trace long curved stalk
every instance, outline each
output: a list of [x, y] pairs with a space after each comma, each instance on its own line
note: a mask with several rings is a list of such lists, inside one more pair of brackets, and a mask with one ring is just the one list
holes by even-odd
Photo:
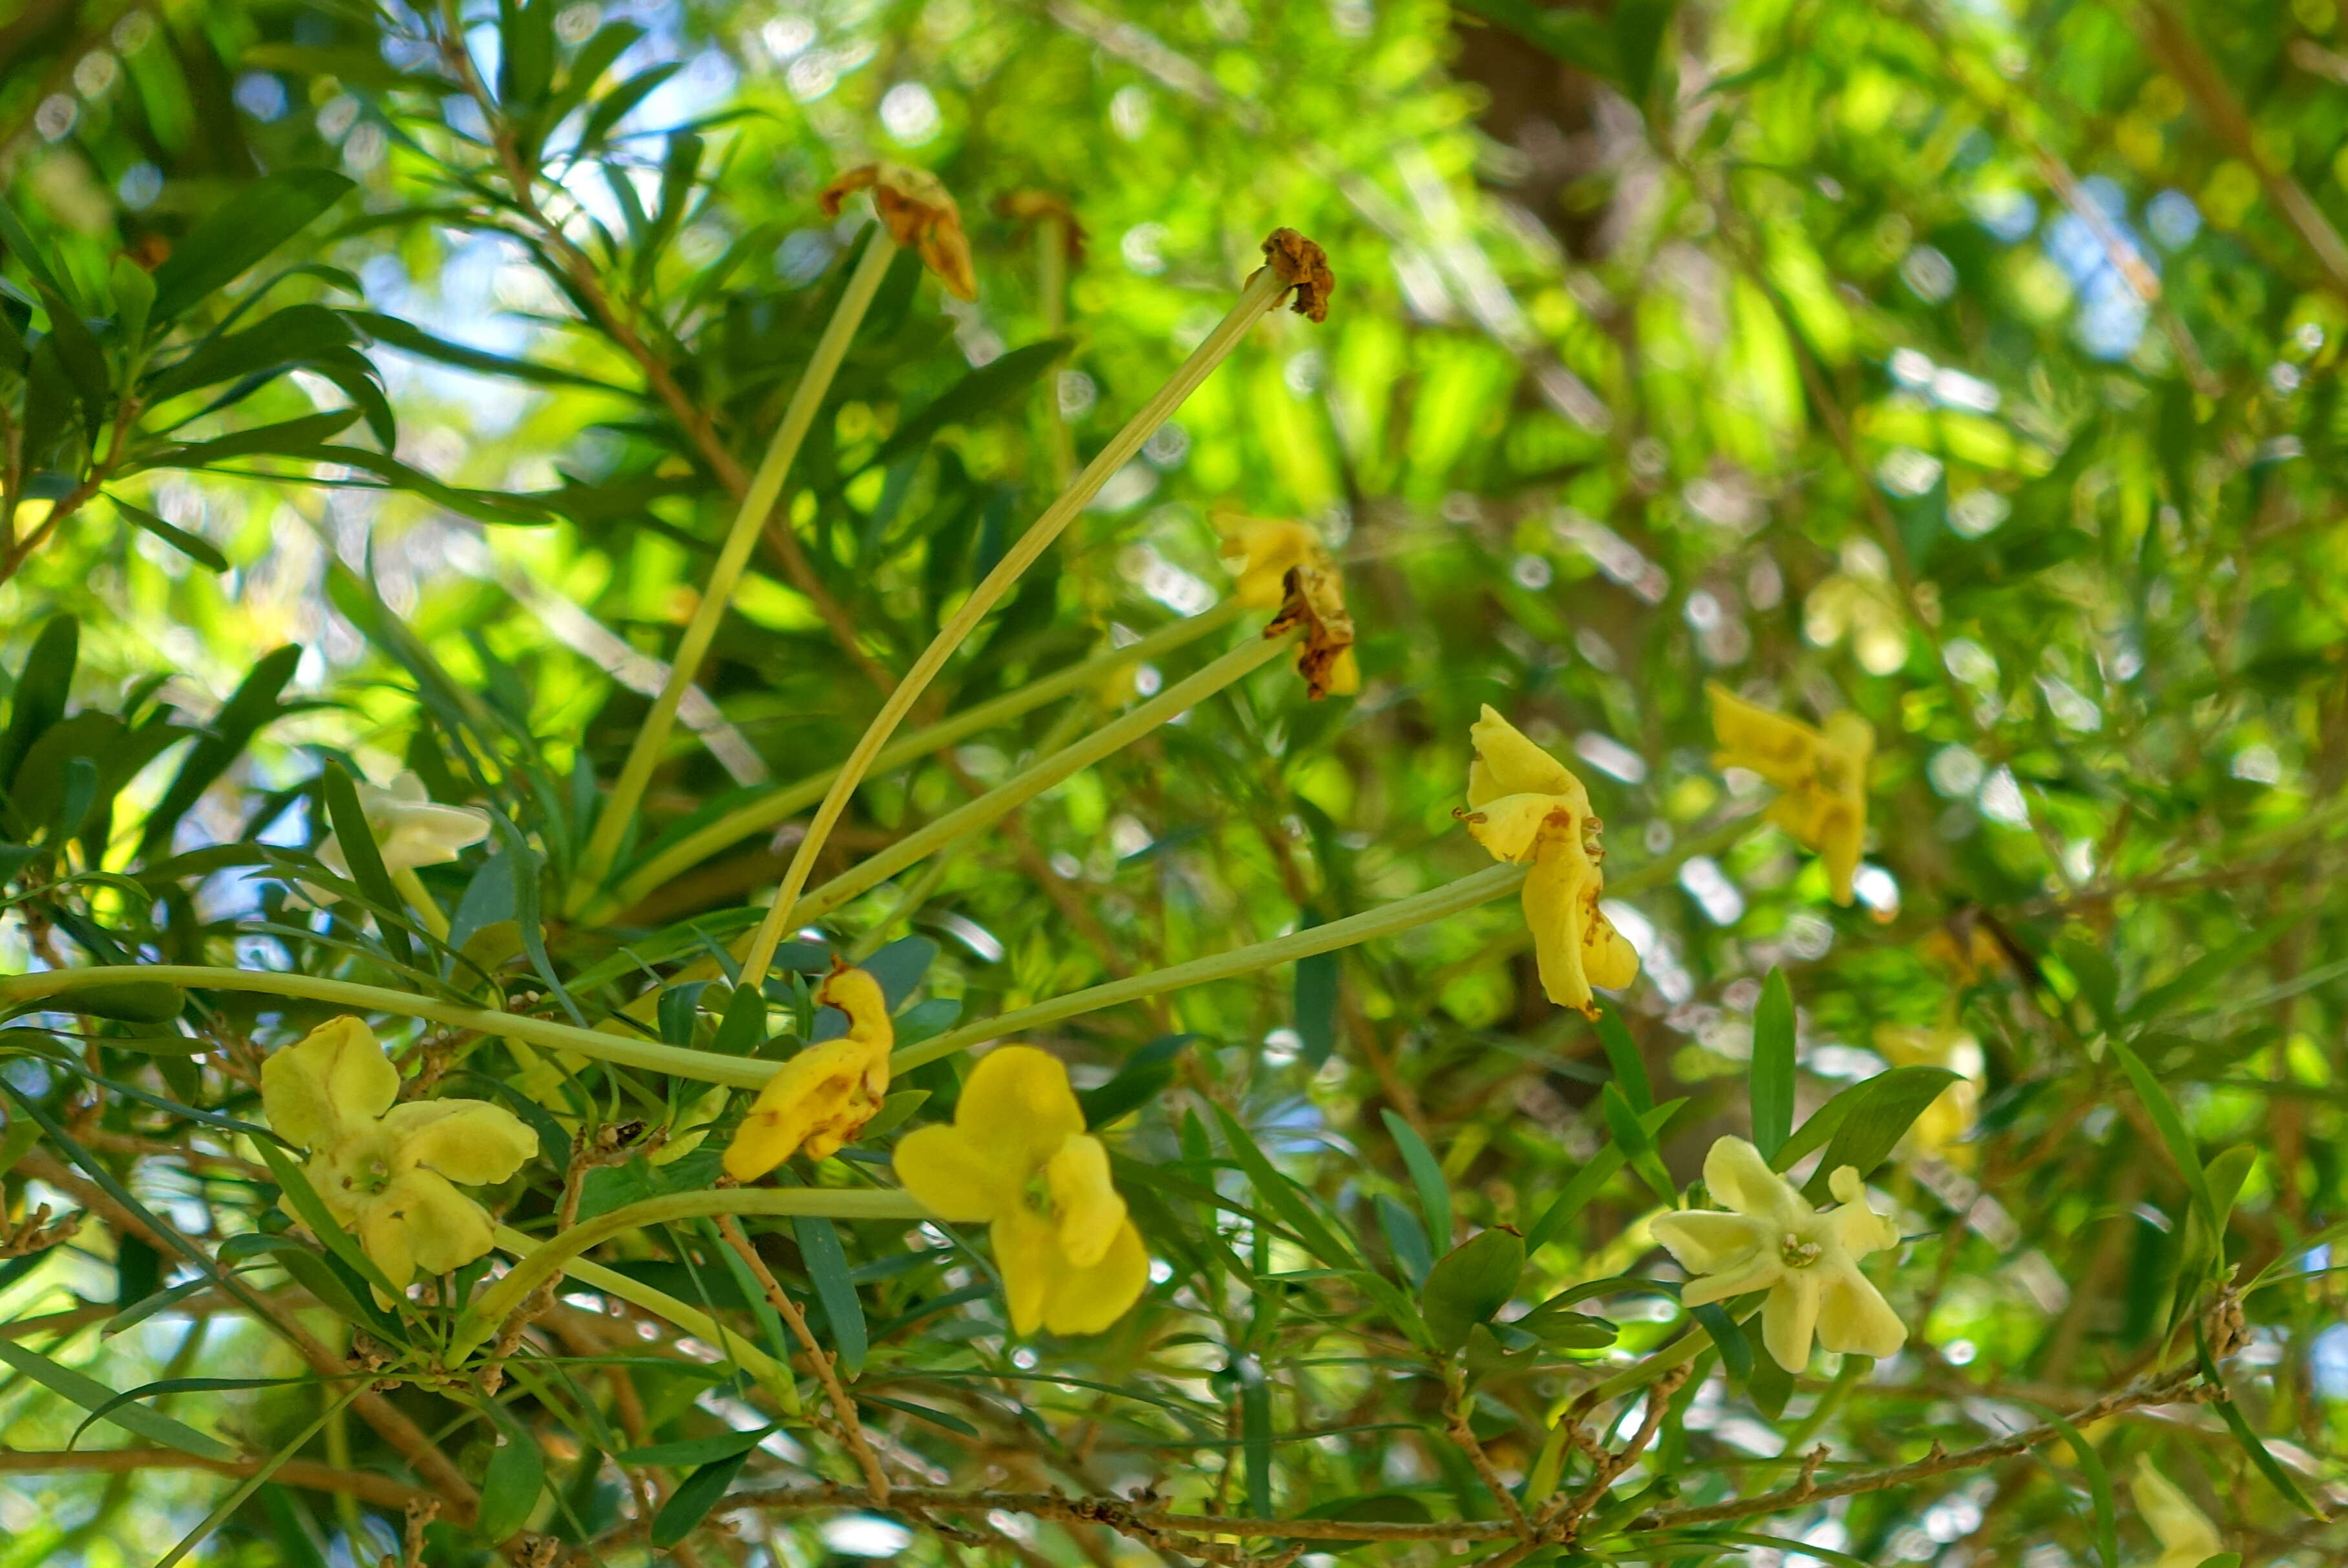
[[[579, 1257], [562, 1263], [561, 1273], [607, 1295], [623, 1300], [664, 1319], [730, 1357], [778, 1398], [788, 1410], [797, 1411], [799, 1405], [795, 1376], [787, 1365], [691, 1305], [621, 1273]], [[494, 1233], [498, 1248], [520, 1259], [535, 1252], [541, 1244], [538, 1239], [507, 1226], [499, 1226]]]
[[[1228, 600], [1197, 615], [1174, 622], [1123, 647], [1115, 648], [1037, 679], [892, 742], [875, 756], [870, 771], [880, 774], [1102, 680], [1126, 665], [1167, 654], [1229, 624], [1245, 611], [1236, 601]], [[839, 771], [836, 767], [799, 779], [721, 816], [652, 856], [620, 881], [611, 898], [591, 908], [590, 922], [610, 918], [711, 855], [782, 821], [819, 800]]]
[[59, 996], [94, 986], [159, 983], [190, 988], [282, 995], [327, 1002], [353, 1009], [426, 1019], [459, 1029], [519, 1039], [531, 1045], [575, 1052], [596, 1059], [688, 1078], [748, 1088], [761, 1088], [776, 1071], [776, 1062], [691, 1050], [506, 1012], [447, 1002], [386, 988], [300, 974], [211, 966], [166, 965], [103, 966], [41, 971], [0, 979], [0, 1007]]
[[785, 480], [859, 326], [899, 249], [883, 227], [875, 226], [857, 270], [851, 274], [733, 519], [704, 593], [680, 642], [665, 681], [632, 746], [582, 855], [565, 903], [573, 914], [600, 890], [671, 731], [679, 705], [695, 678], [731, 600], [760, 531], [780, 497]]
[[1089, 462], [1070, 487], [1043, 512], [950, 618], [889, 697], [848, 757], [810, 820], [743, 961], [740, 984], [755, 990], [761, 985], [784, 932], [793, 928], [797, 906], [819, 857], [849, 799], [913, 705], [978, 624], [1101, 489], [1292, 286], [1270, 265], [1251, 277], [1233, 307], [1169, 381]]
[[994, 823], [1036, 796], [1134, 742], [1286, 652], [1303, 634], [1298, 628], [1276, 637], [1252, 641], [1220, 658], [1081, 740], [1039, 760], [1003, 784], [929, 823], [804, 895], [798, 902], [798, 919], [810, 921], [843, 905], [943, 847]]
[[846, 1219], [919, 1221], [932, 1218], [930, 1211], [909, 1194], [894, 1191], [802, 1188], [731, 1188], [666, 1194], [631, 1204], [588, 1220], [533, 1245], [504, 1276], [467, 1307], [455, 1327], [446, 1358], [454, 1366], [484, 1342], [538, 1285], [552, 1278], [585, 1250], [631, 1230], [677, 1220], [722, 1215], [819, 1215]]

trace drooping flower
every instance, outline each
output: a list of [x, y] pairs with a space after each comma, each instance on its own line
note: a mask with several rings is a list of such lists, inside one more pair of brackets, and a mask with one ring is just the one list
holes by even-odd
[[1220, 555], [1235, 577], [1234, 599], [1244, 607], [1279, 609], [1264, 633], [1271, 637], [1302, 624], [1307, 632], [1296, 664], [1312, 696], [1354, 694], [1361, 682], [1354, 648], [1354, 629], [1344, 598], [1342, 576], [1331, 554], [1313, 531], [1300, 521], [1237, 516], [1223, 520]]
[[952, 1125], [924, 1126], [903, 1138], [895, 1153], [895, 1170], [905, 1189], [949, 1222], [988, 1222], [1015, 1333], [1028, 1334], [1040, 1325], [1057, 1336], [1103, 1332], [1132, 1305], [1148, 1284], [1148, 1260], [1142, 1241], [1112, 1182], [1106, 1147], [1085, 1131], [1085, 1120], [1062, 1063], [1041, 1049], [1007, 1045], [983, 1057], [963, 1086]]
[[1603, 887], [1601, 820], [1592, 814], [1586, 789], [1576, 777], [1488, 705], [1470, 732], [1476, 756], [1470, 770], [1467, 808], [1454, 813], [1496, 860], [1532, 866], [1521, 894], [1525, 915], [1535, 939], [1540, 979], [1550, 1001], [1596, 1016], [1592, 986], [1619, 990], [1637, 976], [1640, 957], [1599, 908]]
[[1966, 1169], [1972, 1163], [1973, 1148], [1964, 1140], [1975, 1124], [1985, 1065], [1979, 1041], [1971, 1034], [1946, 1022], [1933, 1026], [1880, 1024], [1872, 1031], [1875, 1048], [1890, 1065], [1940, 1067], [1961, 1075], [1916, 1119], [1907, 1138], [1914, 1150]]
[[491, 1250], [493, 1222], [479, 1203], [459, 1191], [457, 1186], [503, 1182], [537, 1150], [537, 1137], [511, 1112], [484, 1101], [458, 1099], [397, 1102], [399, 1074], [363, 1020], [341, 1016], [267, 1058], [263, 1069], [263, 1109], [273, 1130], [312, 1153], [304, 1173], [335, 1220], [355, 1231], [365, 1251], [395, 1287], [406, 1285], [419, 1268], [429, 1274], [448, 1274]]
[[[446, 806], [431, 801], [418, 775], [409, 770], [399, 774], [387, 788], [363, 781], [355, 784], [355, 794], [387, 872], [395, 872], [458, 861], [460, 850], [484, 841], [491, 830], [489, 814], [479, 808]], [[331, 835], [317, 847], [317, 858], [330, 870], [346, 878], [351, 872], [335, 835]]]
[[1750, 703], [1715, 683], [1707, 686], [1718, 744], [1715, 764], [1750, 769], [1781, 791], [1767, 811], [1770, 819], [1823, 857], [1835, 903], [1850, 905], [1865, 834], [1867, 775], [1874, 742], [1873, 729], [1862, 717], [1846, 709], [1831, 716], [1821, 729]]
[[1005, 193], [994, 201], [994, 211], [1031, 225], [1056, 224], [1066, 259], [1072, 266], [1082, 263], [1087, 236], [1067, 201], [1057, 193], [1043, 190], [1025, 189]]
[[726, 1151], [723, 1168], [737, 1181], [747, 1181], [765, 1174], [803, 1149], [811, 1160], [827, 1159], [856, 1136], [879, 1110], [887, 1093], [894, 1029], [880, 985], [868, 971], [840, 964], [829, 975], [816, 994], [819, 1003], [839, 1009], [849, 1020], [845, 1035], [809, 1046], [783, 1064], [763, 1088]]
[[819, 205], [826, 216], [837, 217], [847, 195], [870, 187], [878, 218], [898, 245], [914, 250], [925, 266], [959, 299], [975, 301], [977, 287], [972, 258], [955, 201], [941, 181], [926, 170], [889, 161], [880, 161], [854, 168], [838, 176], [821, 193]]
[[2210, 1521], [2154, 1466], [2148, 1455], [2139, 1455], [2131, 1490], [2139, 1512], [2163, 1549], [2160, 1556], [2147, 1568], [2199, 1568], [2199, 1564], [2225, 1551], [2220, 1535]]
[[1800, 1373], [1808, 1364], [1814, 1336], [1828, 1350], [1884, 1357], [1896, 1352], [1908, 1336], [1905, 1326], [1858, 1266], [1860, 1257], [1898, 1245], [1899, 1233], [1890, 1220], [1871, 1211], [1859, 1172], [1849, 1165], [1838, 1168], [1828, 1180], [1840, 1206], [1817, 1211], [1796, 1187], [1770, 1169], [1755, 1146], [1743, 1139], [1724, 1136], [1714, 1143], [1704, 1164], [1704, 1184], [1730, 1212], [1686, 1211], [1665, 1214], [1652, 1222], [1652, 1233], [1694, 1276], [1682, 1290], [1681, 1302], [1691, 1308], [1764, 1289], [1768, 1293], [1763, 1311], [1764, 1343], [1775, 1360], [1788, 1372]]

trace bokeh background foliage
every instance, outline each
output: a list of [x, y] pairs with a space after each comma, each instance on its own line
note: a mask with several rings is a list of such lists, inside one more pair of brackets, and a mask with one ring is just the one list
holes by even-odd
[[[832, 1432], [679, 1330], [574, 1281], [494, 1398], [421, 1371], [407, 1327], [286, 1230], [256, 1117], [256, 1068], [333, 1010], [202, 991], [183, 1013], [112, 1020], [38, 1011], [1, 1034], [0, 1564], [145, 1563], [212, 1511], [244, 1457], [299, 1453], [232, 1503], [201, 1561], [1483, 1560], [1514, 1495], [1591, 1483], [1581, 1394], [1688, 1324], [1645, 1220], [1791, 1083], [1798, 1119], [1889, 1068], [1941, 1067], [1967, 1080], [1873, 1176], [1908, 1244], [1871, 1263], [1911, 1334], [1897, 1358], [1821, 1357], [1798, 1377], [1756, 1360], [1734, 1330], [1651, 1412], [1635, 1394], [1599, 1408], [1651, 1444], [1578, 1549], [1630, 1562], [2148, 1563], [2161, 1551], [2124, 1476], [2149, 1457], [2244, 1562], [2335, 1562], [2348, 1334], [2328, 1230], [2343, 1215], [2341, 902], [2331, 889], [2348, 768], [2336, 359], [2348, 324], [2348, 40], [2333, 1], [782, 0], [499, 7], [12, 0], [0, 9], [0, 971], [138, 959], [289, 969], [592, 1022], [686, 975], [652, 1011], [670, 1044], [780, 1056], [819, 1027], [803, 972], [829, 943], [886, 980], [901, 1041], [1348, 914], [1483, 868], [1452, 820], [1481, 704], [1566, 758], [1590, 786], [1643, 975], [1601, 1025], [1550, 1006], [1512, 898], [1343, 952], [1088, 1016], [1028, 1036], [1070, 1062], [1159, 1261], [1143, 1305], [1108, 1336], [1024, 1341], [1009, 1334], [982, 1253], [897, 1222], [752, 1222], [901, 1483], [1074, 1498], [1153, 1490], [1175, 1511], [1411, 1523], [1370, 1542], [1107, 1529], [1050, 1501], [962, 1515], [772, 1501], [775, 1489], [854, 1486]], [[812, 796], [752, 830], [663, 857], [696, 829], [835, 764], [946, 612], [1228, 305], [1279, 224], [1322, 242], [1340, 278], [1327, 324], [1257, 327], [1239, 351], [1110, 481], [949, 672], [918, 725], [1209, 610], [1221, 511], [1311, 521], [1349, 583], [1365, 686], [1315, 705], [1282, 665], [1253, 676], [917, 872], [834, 911], [790, 960], [768, 1018], [689, 967], [751, 918]], [[850, 272], [861, 210], [817, 211], [819, 190], [874, 156], [934, 170], [962, 202], [979, 297], [947, 299], [909, 257], [888, 273], [702, 673], [612, 888], [572, 878], [745, 481]], [[462, 1030], [384, 1022], [410, 1069], [526, 1112], [545, 1155], [490, 1197], [509, 1224], [553, 1225], [569, 1171], [588, 1214], [706, 1183], [739, 1108], [655, 1074], [579, 1066]], [[1859, 904], [1840, 908], [1813, 859], [1756, 815], [1766, 795], [1712, 760], [1707, 679], [1811, 719], [1853, 708], [1879, 735]], [[1246, 634], [1220, 631], [874, 778], [838, 833], [824, 876], [1086, 733]], [[333, 779], [415, 771], [437, 799], [479, 803], [497, 832], [423, 883], [455, 915], [454, 959], [361, 872], [330, 915], [289, 892], [332, 823]], [[760, 1342], [769, 1322], [714, 1233], [679, 1223], [596, 1254]], [[1664, 1508], [1797, 1490], [1739, 1537], [1622, 1532]], [[2155, 1383], [2165, 1398], [2069, 1435], [2036, 1424]], [[1467, 1278], [1512, 1229], [1531, 1243], [1519, 1276]], [[829, 1161], [792, 1180], [869, 1186], [885, 1162]], [[952, 1105], [951, 1063], [913, 1075], [928, 1119]]]

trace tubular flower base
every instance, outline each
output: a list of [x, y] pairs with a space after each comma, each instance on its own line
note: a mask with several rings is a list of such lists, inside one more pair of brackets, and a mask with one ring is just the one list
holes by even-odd
[[1148, 1255], [1110, 1178], [1107, 1149], [1088, 1134], [1065, 1068], [1055, 1057], [1034, 1047], [1008, 1045], [982, 1057], [965, 1082], [952, 1126], [927, 1126], [904, 1137], [895, 1153], [896, 1174], [909, 1192], [948, 1222], [990, 1223], [995, 1260], [1005, 1288], [1014, 1332], [1029, 1335], [1039, 1326], [1062, 1336], [1100, 1333], [1138, 1300], [1148, 1281]]
[[826, 216], [837, 216], [847, 195], [870, 187], [879, 219], [898, 245], [913, 250], [950, 293], [967, 302], [977, 299], [977, 283], [957, 205], [942, 182], [926, 170], [886, 161], [860, 166], [839, 176], [821, 194], [819, 204]]
[[1235, 517], [1223, 521], [1222, 558], [1236, 578], [1234, 598], [1250, 608], [1279, 608], [1264, 634], [1273, 636], [1296, 624], [1307, 628], [1296, 664], [1313, 698], [1356, 694], [1361, 681], [1354, 650], [1354, 630], [1344, 599], [1342, 576], [1328, 551], [1312, 528], [1296, 521]]
[[760, 1093], [728, 1149], [723, 1164], [726, 1174], [742, 1182], [763, 1176], [803, 1148], [811, 1160], [824, 1160], [857, 1137], [880, 1109], [888, 1090], [893, 1027], [880, 985], [867, 971], [843, 965], [835, 968], [817, 992], [817, 1001], [843, 1012], [849, 1022], [846, 1035], [812, 1045], [784, 1064]]
[[1639, 955], [1598, 908], [1603, 886], [1601, 820], [1592, 815], [1586, 789], [1578, 779], [1487, 705], [1470, 734], [1477, 756], [1470, 770], [1468, 808], [1454, 813], [1496, 860], [1532, 866], [1521, 896], [1526, 917], [1534, 936], [1542, 986], [1551, 1002], [1596, 1016], [1592, 986], [1618, 989], [1629, 985], [1638, 975]]
[[1764, 1344], [1781, 1367], [1798, 1375], [1808, 1364], [1814, 1336], [1829, 1350], [1885, 1357], [1896, 1352], [1908, 1336], [1905, 1326], [1858, 1266], [1859, 1258], [1898, 1245], [1898, 1229], [1869, 1206], [1859, 1172], [1848, 1165], [1833, 1171], [1830, 1185], [1841, 1206], [1818, 1212], [1744, 1139], [1724, 1137], [1714, 1143], [1704, 1164], [1704, 1184], [1731, 1212], [1692, 1211], [1664, 1214], [1653, 1222], [1652, 1233], [1693, 1275], [1680, 1297], [1691, 1308], [1765, 1289], [1768, 1294], [1763, 1313]]
[[446, 1274], [487, 1253], [493, 1246], [493, 1222], [480, 1204], [458, 1191], [456, 1184], [481, 1185], [507, 1181], [538, 1150], [537, 1137], [511, 1112], [483, 1101], [458, 1099], [397, 1102], [399, 1075], [366, 1024], [346, 1016], [330, 1021], [270, 1057], [263, 1068], [263, 1109], [273, 1131], [313, 1152], [304, 1172], [336, 1221], [354, 1229], [367, 1254], [394, 1286], [405, 1286], [417, 1271]]
[[1746, 701], [1715, 682], [1707, 686], [1718, 745], [1715, 764], [1749, 769], [1782, 791], [1768, 811], [1768, 818], [1824, 858], [1835, 903], [1849, 906], [1865, 834], [1867, 774], [1874, 743], [1873, 729], [1860, 715], [1846, 710], [1832, 715], [1822, 730]]
[[2140, 1454], [2130, 1488], [2139, 1513], [2162, 1547], [2161, 1554], [2145, 1568], [2195, 1568], [2226, 1550], [2217, 1530], [2176, 1485], [2169, 1481], [2154, 1465], [2149, 1456]]

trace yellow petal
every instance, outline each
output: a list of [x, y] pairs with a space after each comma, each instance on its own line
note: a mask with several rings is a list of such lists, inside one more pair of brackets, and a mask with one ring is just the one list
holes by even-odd
[[850, 1038], [878, 1044], [885, 1050], [894, 1047], [893, 1025], [888, 1011], [885, 995], [878, 981], [865, 969], [842, 965], [831, 971], [816, 992], [817, 1002], [839, 1009], [848, 1019]]
[[391, 1163], [393, 1170], [425, 1169], [458, 1182], [475, 1185], [505, 1181], [540, 1150], [536, 1135], [520, 1119], [504, 1108], [479, 1100], [455, 1099], [408, 1102], [396, 1106], [384, 1117], [381, 1128], [392, 1144]]
[[486, 1254], [493, 1245], [493, 1226], [486, 1210], [443, 1178], [420, 1169], [396, 1177], [368, 1205], [362, 1222], [362, 1241], [396, 1285], [407, 1284], [407, 1275], [394, 1272], [377, 1253], [378, 1244], [395, 1260], [404, 1257], [427, 1274], [447, 1274]]
[[380, 1202], [380, 1193], [359, 1212], [356, 1229], [363, 1250], [396, 1290], [405, 1287], [413, 1278], [416, 1268], [410, 1246], [410, 1232], [405, 1210], [396, 1203], [388, 1205]]
[[323, 1149], [356, 1133], [392, 1105], [398, 1092], [399, 1076], [366, 1023], [345, 1016], [321, 1025], [295, 1044], [273, 1053], [263, 1066], [263, 1109], [272, 1129], [296, 1145], [312, 1150]]
[[1062, 1267], [1048, 1281], [1042, 1315], [1046, 1327], [1056, 1336], [1094, 1335], [1107, 1330], [1134, 1305], [1149, 1283], [1149, 1260], [1138, 1229], [1128, 1221], [1117, 1226], [1102, 1255], [1089, 1265]]
[[1476, 758], [1470, 769], [1468, 799], [1472, 810], [1509, 794], [1535, 794], [1564, 797], [1580, 816], [1589, 813], [1587, 791], [1572, 773], [1527, 738], [1488, 704], [1469, 733]]
[[1022, 1208], [1022, 1191], [1033, 1168], [1017, 1166], [1004, 1159], [1001, 1148], [988, 1138], [961, 1126], [931, 1125], [912, 1130], [899, 1141], [893, 1154], [893, 1167], [901, 1185], [942, 1219], [960, 1223], [988, 1221]]
[[1717, 1139], [1708, 1152], [1704, 1168], [1705, 1184], [1711, 1194], [1734, 1211], [1764, 1221], [1775, 1233], [1797, 1229], [1812, 1214], [1811, 1207], [1796, 1188], [1770, 1168], [1755, 1145], [1741, 1138], [1725, 1136]]
[[1820, 1343], [1829, 1351], [1867, 1355], [1880, 1359], [1897, 1353], [1907, 1337], [1907, 1329], [1877, 1288], [1853, 1266], [1828, 1274], [1820, 1282], [1820, 1303], [1817, 1324]]
[[1773, 1358], [1787, 1371], [1799, 1375], [1808, 1365], [1820, 1305], [1819, 1283], [1810, 1271], [1787, 1271], [1771, 1290], [1763, 1310], [1764, 1344]]
[[1057, 1152], [1070, 1135], [1085, 1131], [1085, 1121], [1063, 1064], [1050, 1054], [1035, 1047], [1016, 1045], [997, 1047], [980, 1059], [965, 1082], [954, 1113], [954, 1125], [973, 1134], [995, 1154], [1004, 1169], [1016, 1172], [1015, 1185], [1022, 1186]]
[[1651, 1235], [1693, 1274], [1718, 1274], [1733, 1267], [1740, 1268], [1773, 1249], [1780, 1238], [1771, 1233], [1766, 1223], [1746, 1215], [1708, 1211], [1681, 1211], [1660, 1215], [1651, 1222]]
[[1050, 1220], [1016, 1202], [994, 1220], [991, 1233], [996, 1266], [1003, 1281], [1014, 1333], [1023, 1336], [1033, 1333], [1045, 1320], [1045, 1305], [1056, 1277], [1069, 1270]]
[[1053, 1212], [1056, 1218], [1059, 1246], [1066, 1261], [1079, 1270], [1099, 1264], [1127, 1221], [1127, 1204], [1112, 1185], [1107, 1152], [1099, 1140], [1085, 1134], [1071, 1135], [1047, 1164], [1045, 1172]]
[[1544, 829], [1556, 818], [1560, 832], [1570, 830], [1572, 823], [1571, 803], [1555, 795], [1515, 794], [1497, 798], [1473, 809], [1456, 813], [1471, 836], [1498, 861], [1522, 863], [1532, 860]]
[[1745, 700], [1716, 683], [1706, 684], [1719, 749], [1718, 765], [1745, 767], [1782, 789], [1799, 788], [1814, 775], [1822, 738], [1818, 730], [1791, 717]]
[[783, 1064], [765, 1086], [736, 1134], [725, 1159], [725, 1170], [737, 1181], [749, 1181], [775, 1168], [805, 1146], [811, 1159], [826, 1159], [858, 1133], [879, 1109], [888, 1084], [888, 1041], [857, 1037], [853, 1033], [809, 1047]]
[[1316, 536], [1302, 523], [1292, 520], [1273, 520], [1237, 517], [1222, 521], [1223, 542], [1220, 552], [1227, 567], [1236, 574], [1233, 595], [1238, 603], [1250, 608], [1276, 608], [1285, 601], [1285, 574], [1322, 551]]
[[2139, 1455], [2131, 1490], [2140, 1514], [2164, 1547], [2164, 1559], [2196, 1563], [2224, 1550], [2219, 1532], [2181, 1491], [2159, 1472], [2147, 1455]]
[[1348, 645], [1337, 654], [1331, 665], [1324, 689], [1328, 695], [1347, 696], [1355, 695], [1360, 691], [1361, 679], [1356, 655], [1354, 646]]
[[1562, 808], [1544, 819], [1534, 851], [1535, 861], [1521, 894], [1527, 922], [1534, 936], [1539, 971], [1550, 1000], [1595, 1016], [1592, 984], [1624, 986], [1636, 977], [1638, 956], [1598, 908], [1603, 886], [1602, 874], [1585, 849], [1577, 825], [1588, 820]]

